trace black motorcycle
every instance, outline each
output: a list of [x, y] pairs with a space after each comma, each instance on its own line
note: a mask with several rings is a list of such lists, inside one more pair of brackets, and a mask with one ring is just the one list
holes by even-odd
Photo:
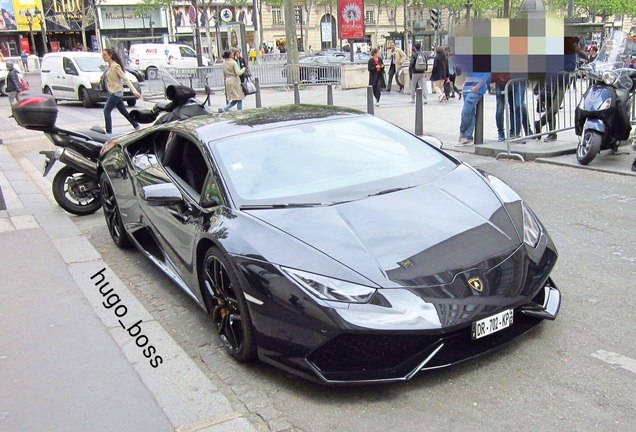
[[632, 95], [636, 87], [636, 69], [630, 68], [631, 58], [636, 48], [636, 44], [626, 32], [614, 31], [605, 41], [598, 56], [595, 61], [581, 68], [592, 82], [590, 86], [584, 94], [575, 111], [575, 131], [579, 139], [576, 156], [579, 163], [586, 165], [591, 162], [601, 150], [611, 149], [615, 154], [622, 142], [629, 138], [631, 127], [629, 116]]
[[[97, 175], [99, 154], [104, 144], [112, 138], [101, 127], [94, 127], [84, 132], [77, 132], [59, 128], [55, 126], [58, 110], [54, 99], [48, 95], [25, 97], [13, 107], [13, 115], [19, 125], [28, 129], [42, 131], [58, 149], [54, 151], [40, 151], [45, 157], [43, 176], [47, 176], [57, 160], [66, 165], [54, 176], [52, 183], [53, 196], [60, 207], [74, 215], [88, 215], [98, 210], [102, 206]], [[202, 103], [195, 99], [196, 92], [188, 87], [176, 85], [167, 86], [166, 95], [170, 102], [159, 102], [150, 110], [131, 110], [130, 115], [140, 123], [152, 123], [161, 124], [212, 113], [205, 105], [209, 101], [210, 91], [206, 86], [207, 99]]]

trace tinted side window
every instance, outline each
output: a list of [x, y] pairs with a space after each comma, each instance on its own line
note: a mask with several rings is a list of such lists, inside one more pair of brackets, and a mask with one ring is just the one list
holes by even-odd
[[191, 49], [186, 47], [179, 47], [180, 53], [182, 57], [188, 57], [193, 58], [191, 57], [196, 57], [196, 53]]
[[63, 68], [66, 73], [74, 74], [77, 75], [77, 70], [76, 68], [70, 59], [65, 57], [64, 59], [63, 57]]

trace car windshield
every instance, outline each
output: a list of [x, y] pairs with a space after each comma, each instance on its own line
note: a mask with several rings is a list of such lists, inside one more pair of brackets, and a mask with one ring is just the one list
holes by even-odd
[[102, 58], [94, 56], [88, 57], [75, 57], [75, 61], [78, 65], [79, 69], [85, 72], [102, 72], [107, 69], [107, 65]]
[[431, 182], [451, 171], [457, 165], [441, 152], [414, 136], [384, 121], [371, 117], [357, 116], [339, 119], [332, 119], [296, 124], [275, 129], [230, 137], [215, 142], [213, 151], [237, 205], [266, 205], [300, 203], [319, 203], [324, 204], [361, 199], [371, 195], [412, 187]]

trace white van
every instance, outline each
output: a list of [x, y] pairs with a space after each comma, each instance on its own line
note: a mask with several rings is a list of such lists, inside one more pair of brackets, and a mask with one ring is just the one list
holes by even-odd
[[[157, 71], [160, 66], [167, 67], [194, 68], [198, 66], [196, 52], [190, 47], [186, 45], [174, 44], [132, 44], [129, 50], [130, 65], [143, 71], [148, 79], [152, 79], [157, 78]], [[203, 57], [203, 62], [204, 66], [208, 66], [209, 62], [208, 58]]]
[[[107, 91], [101, 88], [100, 82], [107, 65], [102, 58], [102, 53], [84, 52], [57, 52], [45, 54], [41, 64], [41, 72], [42, 92], [51, 95], [57, 100], [64, 100], [81, 101], [86, 108], [92, 107], [98, 102], [105, 102], [109, 95]], [[129, 106], [134, 106], [137, 100], [131, 90], [124, 84], [124, 99]], [[137, 90], [141, 93], [138, 81], [131, 73], [125, 72], [128, 78]]]

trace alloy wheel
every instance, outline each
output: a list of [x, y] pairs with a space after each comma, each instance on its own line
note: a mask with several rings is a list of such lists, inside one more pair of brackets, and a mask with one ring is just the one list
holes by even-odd
[[232, 354], [240, 352], [244, 340], [242, 325], [242, 319], [237, 299], [235, 290], [227, 270], [222, 262], [216, 256], [209, 256], [205, 263], [204, 285], [207, 292], [212, 300], [212, 308], [211, 312], [213, 321], [217, 327], [217, 330], [222, 342], [228, 351]]

